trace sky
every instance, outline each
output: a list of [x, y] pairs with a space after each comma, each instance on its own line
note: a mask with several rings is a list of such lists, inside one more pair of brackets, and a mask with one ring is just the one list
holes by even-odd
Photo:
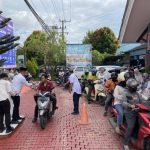
[[[114, 32], [117, 37], [118, 37], [122, 19], [126, 3], [126, 0], [28, 0], [36, 11], [37, 11], [40, 16], [48, 26], [56, 25], [61, 28], [61, 22], [58, 20], [64, 20], [72, 22], [66, 22], [65, 27], [66, 25], [65, 34], [68, 43], [82, 43], [83, 38], [89, 30], [93, 31], [99, 28], [106, 26], [111, 28]], [[22, 44], [31, 33], [35, 30], [40, 30], [42, 29], [40, 25], [24, 2], [24, 0], [0, 0], [0, 10], [2, 10], [4, 16], [12, 18], [14, 25], [14, 34], [21, 37], [20, 41]], [[58, 31], [61, 32], [60, 28]]]

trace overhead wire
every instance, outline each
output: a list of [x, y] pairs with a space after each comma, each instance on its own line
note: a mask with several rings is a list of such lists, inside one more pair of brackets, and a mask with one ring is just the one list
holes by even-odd
[[65, 21], [65, 13], [64, 6], [64, 2], [65, 1], [61, 0], [62, 7], [63, 17]]
[[60, 17], [58, 12], [57, 9], [56, 5], [54, 0], [51, 0], [54, 10], [56, 16], [58, 20], [59, 21], [60, 21]]

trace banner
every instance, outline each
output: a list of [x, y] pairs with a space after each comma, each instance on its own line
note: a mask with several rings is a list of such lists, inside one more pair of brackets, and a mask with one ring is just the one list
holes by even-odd
[[77, 66], [92, 67], [92, 45], [90, 44], [67, 44], [66, 51], [66, 63], [68, 67], [73, 66]]
[[[13, 49], [12, 49], [5, 53], [0, 55], [0, 59], [6, 59], [6, 60], [3, 66], [1, 67], [6, 68], [12, 68], [16, 67], [16, 52], [15, 48]], [[2, 37], [7, 34], [9, 34], [13, 35], [13, 22], [9, 21], [11, 22], [6, 23], [9, 24], [5, 27], [1, 29], [0, 30], [0, 37]], [[2, 18], [4, 17], [0, 16], [0, 22], [4, 19]]]

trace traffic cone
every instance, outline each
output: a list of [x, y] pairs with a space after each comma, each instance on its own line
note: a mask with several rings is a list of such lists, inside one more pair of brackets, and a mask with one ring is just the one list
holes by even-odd
[[81, 117], [80, 118], [79, 124], [83, 125], [87, 125], [89, 123], [88, 118], [88, 116], [87, 109], [85, 101], [82, 105]]

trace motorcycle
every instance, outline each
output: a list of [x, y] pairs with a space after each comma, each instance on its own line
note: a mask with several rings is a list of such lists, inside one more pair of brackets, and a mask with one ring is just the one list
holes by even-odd
[[[150, 150], [150, 104], [147, 102], [145, 102], [141, 104], [137, 104], [135, 109], [133, 109], [133, 111], [137, 111], [138, 112], [139, 122], [139, 124], [138, 122], [135, 128], [135, 131], [132, 137], [130, 143], [131, 141], [132, 146], [136, 148], [146, 150]], [[114, 117], [110, 118], [109, 121], [113, 128], [115, 128], [117, 123], [116, 124], [117, 120], [117, 111], [113, 108]], [[124, 123], [121, 127], [121, 131], [124, 135], [125, 134], [126, 126], [125, 120], [124, 119]]]
[[[89, 84], [93, 84], [94, 86], [94, 88], [91, 93], [91, 100], [95, 101], [99, 101], [99, 102], [102, 107], [105, 103], [106, 96], [105, 92], [105, 88], [102, 81], [100, 80], [95, 80], [97, 81], [92, 82], [94, 81], [89, 81]], [[88, 94], [89, 88], [86, 86], [85, 88], [86, 94]]]
[[39, 117], [40, 121], [40, 125], [42, 129], [45, 129], [47, 122], [54, 114], [53, 109], [53, 103], [50, 99], [50, 92], [42, 92], [44, 93], [39, 93], [38, 95], [37, 106], [38, 104]]

